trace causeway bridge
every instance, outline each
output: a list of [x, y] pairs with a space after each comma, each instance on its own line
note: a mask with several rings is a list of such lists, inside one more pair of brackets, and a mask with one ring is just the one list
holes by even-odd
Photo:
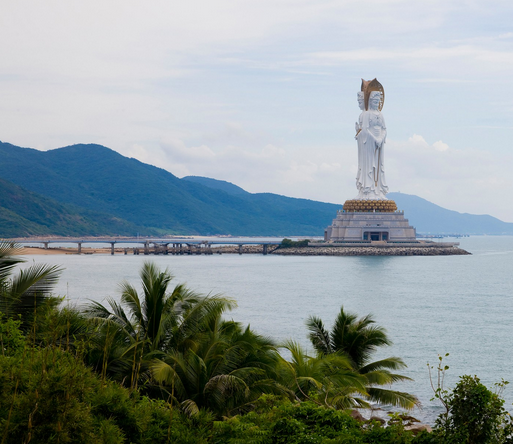
[[82, 245], [93, 244], [110, 244], [110, 249], [111, 255], [114, 255], [116, 245], [123, 247], [125, 255], [131, 249], [134, 255], [142, 253], [146, 255], [151, 254], [212, 254], [211, 245], [231, 245], [238, 246], [239, 254], [242, 254], [242, 249], [244, 245], [262, 245], [262, 254], [267, 255], [270, 246], [277, 246], [281, 244], [282, 239], [264, 240], [256, 240], [241, 238], [224, 238], [206, 239], [180, 238], [163, 239], [157, 238], [98, 238], [94, 239], [82, 238], [69, 238], [35, 239], [12, 239], [12, 241], [23, 245], [27, 245], [41, 244], [46, 250], [53, 244], [73, 244], [77, 245], [77, 253], [82, 254]]

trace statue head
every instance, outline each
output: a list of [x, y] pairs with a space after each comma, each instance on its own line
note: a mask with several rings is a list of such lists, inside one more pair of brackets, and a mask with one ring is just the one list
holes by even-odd
[[364, 93], [363, 91], [359, 91], [357, 94], [357, 99], [360, 110], [364, 111], [365, 109]]
[[371, 91], [369, 95], [369, 109], [374, 110], [378, 110], [381, 102], [381, 92], [379, 91]]
[[384, 100], [385, 96], [383, 87], [376, 78], [369, 81], [362, 79], [361, 89], [364, 93], [365, 108], [366, 110], [370, 109], [370, 94], [376, 91], [381, 93], [380, 99], [380, 103], [378, 107], [379, 111], [383, 108]]

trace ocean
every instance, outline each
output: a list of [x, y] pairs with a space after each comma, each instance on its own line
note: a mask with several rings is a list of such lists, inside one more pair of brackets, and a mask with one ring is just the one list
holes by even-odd
[[513, 333], [513, 236], [475, 236], [456, 240], [473, 255], [464, 256], [370, 257], [308, 257], [261, 255], [161, 256], [127, 255], [73, 255], [27, 256], [28, 263], [41, 262], [61, 265], [65, 268], [55, 294], [66, 296], [73, 304], [87, 304], [89, 300], [104, 302], [107, 296], [119, 298], [118, 285], [123, 279], [137, 285], [139, 268], [144, 261], [150, 260], [173, 273], [175, 283], [186, 283], [190, 289], [206, 294], [220, 294], [237, 300], [238, 307], [225, 315], [279, 341], [292, 338], [312, 352], [304, 321], [311, 315], [319, 316], [329, 328], [341, 307], [362, 316], [372, 313], [377, 324], [385, 327], [394, 344], [376, 352], [375, 360], [391, 356], [401, 357], [409, 367], [401, 372], [414, 381], [393, 385], [397, 389], [415, 394], [423, 404], [412, 415], [431, 424], [442, 409], [436, 401], [430, 401], [432, 395], [427, 366], [428, 362], [436, 367], [439, 355], [451, 354], [444, 360], [450, 368], [447, 372], [446, 385], [452, 388], [461, 374], [477, 375], [488, 388], [504, 379], [512, 382], [504, 394], [507, 410], [513, 411], [513, 353], [511, 345]]

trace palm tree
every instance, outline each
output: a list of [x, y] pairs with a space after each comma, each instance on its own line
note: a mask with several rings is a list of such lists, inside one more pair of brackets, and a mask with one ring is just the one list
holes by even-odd
[[51, 297], [51, 293], [63, 269], [55, 265], [39, 264], [34, 264], [14, 274], [15, 268], [26, 261], [20, 257], [21, 247], [14, 243], [6, 241], [0, 241], [0, 312], [4, 315], [22, 319], [21, 328], [26, 331], [32, 329], [34, 318], [43, 307], [55, 307], [60, 303], [60, 299]]
[[188, 289], [183, 285], [177, 285], [169, 292], [169, 286], [174, 276], [167, 270], [161, 271], [151, 262], [145, 262], [140, 272], [142, 295], [138, 294], [137, 289], [126, 281], [121, 283], [121, 303], [109, 297], [108, 302], [110, 309], [97, 302], [92, 302], [87, 311], [88, 315], [99, 324], [99, 329], [90, 358], [103, 375], [109, 374], [130, 384], [132, 388], [137, 387], [138, 380], [146, 373], [150, 359], [169, 350], [180, 351], [196, 346], [196, 336], [204, 324], [224, 311], [235, 306], [233, 301], [217, 296], [201, 296]]
[[369, 400], [385, 404], [390, 404], [406, 408], [413, 408], [419, 401], [412, 395], [402, 392], [385, 389], [381, 387], [398, 381], [411, 380], [407, 377], [393, 372], [405, 368], [406, 364], [399, 357], [390, 357], [377, 361], [371, 362], [372, 355], [380, 347], [391, 345], [391, 341], [388, 337], [384, 328], [376, 325], [371, 314], [358, 319], [356, 314], [345, 312], [342, 306], [340, 312], [336, 318], [331, 332], [325, 328], [321, 319], [313, 316], [309, 317], [306, 322], [311, 342], [319, 356], [337, 355], [344, 356], [349, 360], [354, 371], [365, 377], [367, 396]]
[[344, 356], [339, 354], [308, 356], [299, 344], [293, 341], [287, 341], [281, 346], [291, 354], [290, 362], [281, 357], [280, 370], [280, 378], [299, 401], [310, 400], [330, 408], [345, 408], [364, 407], [368, 404], [361, 398], [367, 395], [365, 385], [366, 379], [353, 370], [350, 360]]
[[244, 329], [238, 322], [223, 320], [220, 315], [211, 319], [204, 327], [198, 337], [197, 347], [179, 351], [171, 350], [159, 359], [154, 360], [150, 367], [153, 378], [160, 384], [160, 389], [165, 391], [170, 402], [177, 404], [188, 414], [196, 414], [202, 409], [207, 409], [220, 416], [248, 411], [256, 400], [264, 393], [282, 394], [287, 392], [286, 388], [277, 383], [276, 369], [279, 358], [274, 342], [269, 339], [256, 334], [248, 327]]

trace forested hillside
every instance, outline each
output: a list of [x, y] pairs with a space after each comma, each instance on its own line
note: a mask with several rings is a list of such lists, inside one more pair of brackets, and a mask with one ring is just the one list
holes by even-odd
[[[26, 190], [4, 179], [0, 179], [0, 238], [24, 237], [29, 236], [42, 235], [80, 236], [89, 235], [93, 236], [108, 235], [133, 235], [139, 231], [141, 227], [111, 215], [59, 203], [54, 200]], [[156, 230], [147, 229], [150, 234], [157, 234]]]
[[[4, 192], [0, 222], [0, 234], [5, 237], [47, 234], [67, 235], [134, 234], [138, 231], [141, 235], [176, 234], [270, 236], [321, 236], [342, 205], [292, 198], [270, 193], [250, 193], [231, 183], [210, 178], [191, 176], [180, 179], [166, 170], [126, 157], [101, 145], [75, 145], [48, 151], [40, 151], [0, 142], [0, 177], [21, 187]], [[513, 234], [513, 224], [503, 222], [491, 216], [463, 214], [440, 207], [416, 196], [391, 192], [388, 197], [393, 198], [419, 233], [446, 234]]]

